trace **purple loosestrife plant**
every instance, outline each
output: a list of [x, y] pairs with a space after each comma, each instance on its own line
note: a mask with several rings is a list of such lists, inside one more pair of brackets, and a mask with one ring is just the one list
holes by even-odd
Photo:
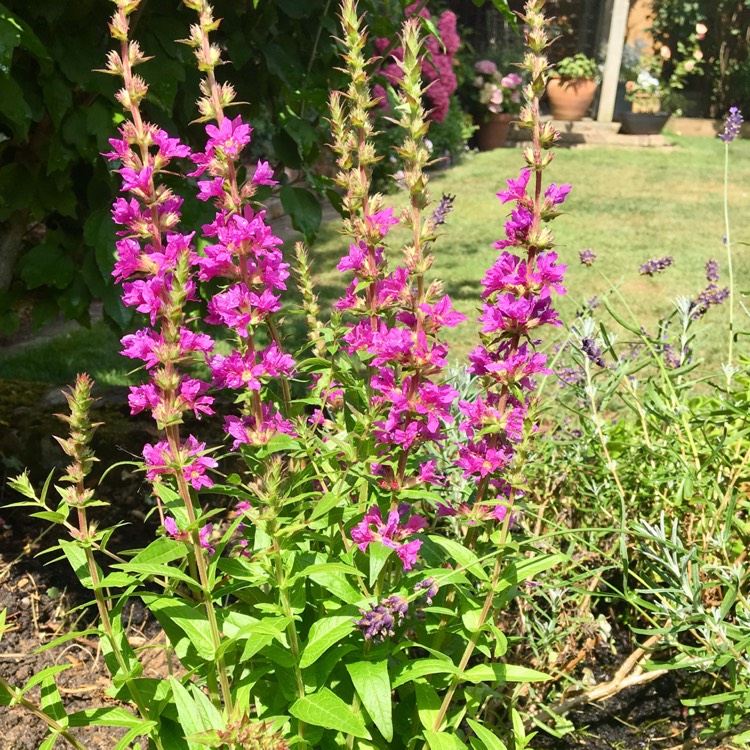
[[[542, 0], [529, 0], [524, 21], [530, 50], [523, 64], [531, 79], [520, 121], [533, 133], [524, 170], [498, 195], [511, 209], [497, 259], [483, 280], [480, 346], [470, 356], [469, 372], [476, 378], [478, 396], [462, 398], [448, 377], [444, 329], [465, 323], [438, 281], [428, 280], [454, 199], [448, 195], [432, 207], [427, 186], [429, 120], [423, 105], [424, 50], [419, 19], [408, 19], [402, 31], [396, 108], [404, 201], [394, 209], [370, 188], [375, 154], [366, 31], [353, 0], [343, 0], [341, 11], [343, 66], [349, 86], [330, 98], [331, 141], [338, 160], [347, 250], [337, 267], [349, 284], [326, 322], [320, 314], [307, 249], [297, 245], [297, 280], [309, 336], [294, 357], [285, 345], [279, 318], [290, 271], [256, 193], [275, 182], [271, 166], [244, 158], [253, 130], [236, 111], [232, 87], [216, 78], [223, 47], [212, 39], [220, 24], [205, 0], [184, 0], [196, 16], [186, 38], [203, 76], [198, 107], [206, 142], [192, 149], [145, 120], [140, 107], [149, 87], [132, 69], [146, 60], [129, 28], [140, 0], [118, 0], [110, 29], [120, 48], [109, 55], [108, 71], [124, 81], [118, 97], [127, 115], [107, 156], [123, 181], [113, 212], [118, 231], [116, 275], [125, 302], [143, 314], [148, 325], [123, 338], [123, 355], [142, 362], [146, 381], [130, 390], [131, 411], [151, 411], [161, 435], [144, 446], [142, 468], [157, 497], [162, 529], [147, 548], [118, 555], [106, 549], [112, 530], [95, 531], [84, 510], [96, 501], [83, 482], [92, 464], [89, 380], [81, 378], [71, 399], [73, 433], [62, 445], [73, 459], [57, 511], [48, 507], [23, 476], [13, 485], [50, 519], [70, 527], [74, 540], [60, 546], [98, 602], [102, 648], [113, 677], [112, 696], [128, 708], [76, 717], [76, 725], [120, 722], [131, 744], [141, 738], [160, 750], [187, 747], [366, 747], [380, 750], [510, 740], [520, 724], [495, 722], [503, 684], [546, 680], [548, 675], [508, 661], [498, 598], [566, 558], [562, 555], [538, 555], [527, 542], [507, 540], [522, 495], [526, 444], [534, 431], [534, 379], [548, 367], [538, 348], [541, 326], [560, 324], [552, 300], [566, 291], [548, 223], [558, 215], [571, 187], [543, 181], [557, 133], [538, 118], [547, 69]], [[170, 664], [180, 668], [148, 679], [122, 619], [123, 606], [136, 594], [164, 630]], [[223, 418], [226, 447], [220, 452], [184, 429], [188, 419], [212, 419], [220, 392], [234, 395], [237, 411]], [[180, 192], [192, 190], [216, 212], [201, 229], [183, 225]], [[451, 476], [459, 472], [473, 492], [452, 498]], [[115, 560], [105, 578], [95, 561], [103, 553]], [[206, 323], [229, 348], [218, 351], [201, 324]], [[49, 729], [68, 738], [58, 716], [49, 715]], [[194, 360], [205, 363], [211, 382], [195, 376]], [[66, 520], [72, 507], [80, 511], [77, 528]]]

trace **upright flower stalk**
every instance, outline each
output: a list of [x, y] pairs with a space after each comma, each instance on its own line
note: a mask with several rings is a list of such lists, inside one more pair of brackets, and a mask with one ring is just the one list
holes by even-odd
[[727, 255], [727, 268], [729, 280], [729, 330], [727, 364], [725, 370], [728, 382], [730, 381], [733, 373], [732, 367], [734, 342], [734, 285], [732, 255], [732, 248], [730, 236], [729, 205], [729, 146], [740, 133], [743, 117], [738, 107], [731, 107], [725, 122], [724, 130], [718, 135], [724, 144], [724, 184], [723, 188], [724, 220], [725, 228], [724, 239]]
[[[71, 460], [61, 481], [68, 485], [62, 493], [63, 501], [70, 507], [76, 510], [78, 524], [77, 537], [83, 549], [102, 628], [109, 643], [109, 649], [112, 654], [138, 712], [144, 720], [150, 721], [150, 710], [132, 676], [132, 665], [128, 665], [116, 637], [110, 612], [110, 604], [101, 585], [100, 569], [94, 557], [93, 544], [96, 534], [87, 517], [87, 508], [96, 503], [93, 491], [85, 487], [85, 480], [97, 460], [90, 446], [93, 435], [100, 424], [91, 421], [90, 410], [94, 402], [92, 396], [93, 382], [88, 375], [82, 374], [77, 377], [75, 385], [65, 396], [69, 407], [69, 415], [57, 415], [69, 425], [69, 436], [65, 439], [57, 437], [57, 441]], [[154, 739], [157, 749], [163, 747], [159, 738]], [[81, 746], [65, 736], [76, 747]]]
[[[205, 445], [191, 435], [183, 442], [179, 427], [186, 411], [193, 411], [196, 417], [212, 413], [213, 398], [205, 394], [210, 384], [189, 376], [184, 368], [196, 354], [208, 355], [214, 344], [209, 336], [190, 331], [185, 305], [195, 299], [196, 286], [191, 275], [198, 266], [198, 256], [192, 246], [194, 233], [179, 233], [181, 199], [157, 179], [163, 179], [173, 160], [190, 157], [190, 149], [157, 127], [142, 120], [140, 105], [149, 87], [132, 69], [146, 60], [137, 43], [129, 39], [129, 18], [140, 4], [140, 0], [114, 0], [117, 7], [110, 24], [111, 35], [120, 42], [120, 52], [109, 52], [107, 71], [122, 78], [124, 85], [116, 95], [129, 117], [120, 129], [120, 138], [110, 140], [113, 150], [106, 156], [112, 161], [119, 161], [123, 189], [131, 198], [117, 198], [113, 210], [114, 221], [122, 227], [117, 245], [118, 257], [113, 274], [123, 286], [123, 302], [148, 315], [151, 325], [123, 338], [123, 355], [143, 361], [149, 374], [149, 383], [131, 389], [129, 400], [132, 414], [149, 408], [165, 439], [143, 447], [147, 478], [157, 483], [167, 476], [173, 477], [188, 518], [193, 567], [196, 571], [215, 649], [220, 649], [221, 636], [210, 592], [208, 572], [198, 522], [199, 509], [191, 491], [214, 485], [207, 471], [216, 467], [218, 462], [206, 455]], [[222, 697], [215, 693], [216, 675], [207, 675], [215, 702], [231, 710], [232, 702], [224, 659], [219, 655], [215, 665]]]
[[[440, 383], [448, 348], [439, 338], [442, 328], [460, 324], [466, 317], [455, 311], [438, 282], [425, 286], [424, 275], [433, 263], [430, 247], [449, 208], [449, 200], [436, 216], [422, 216], [429, 202], [424, 171], [430, 155], [423, 141], [429, 126], [422, 102], [420, 25], [418, 19], [408, 19], [403, 28], [397, 113], [406, 137], [398, 152], [405, 164], [404, 181], [410, 199], [397, 218], [391, 208], [383, 208], [382, 196], [369, 194], [372, 155], [370, 111], [374, 105], [363, 71], [368, 62], [360, 54], [364, 38], [354, 2], [345, 0], [342, 12], [344, 58], [351, 80], [347, 94], [334, 93], [331, 99], [333, 143], [341, 169], [337, 181], [346, 191], [344, 203], [350, 216], [345, 223], [345, 231], [352, 239], [348, 255], [337, 265], [340, 272], [352, 271], [356, 275], [336, 307], [355, 318], [342, 338], [349, 354], [357, 354], [367, 363], [373, 410], [373, 427], [380, 458], [371, 467], [381, 486], [392, 494], [386, 521], [378, 506], [371, 506], [363, 521], [352, 530], [352, 537], [363, 552], [374, 541], [396, 550], [406, 570], [414, 565], [421, 540], [404, 541], [427, 524], [420, 515], [409, 515], [409, 506], [399, 502], [399, 491], [418, 482], [437, 482], [429, 450], [445, 438], [443, 425], [453, 420], [450, 409], [458, 394], [450, 385]], [[390, 271], [385, 239], [392, 225], [400, 223], [411, 233], [402, 264]]]
[[[283, 352], [274, 315], [282, 309], [279, 291], [285, 291], [289, 268], [281, 253], [282, 240], [275, 236], [265, 221], [265, 210], [255, 211], [251, 204], [259, 187], [277, 185], [270, 164], [259, 161], [251, 174], [244, 174], [242, 151], [250, 143], [252, 128], [238, 116], [232, 119], [225, 115], [225, 109], [234, 102], [235, 92], [230, 84], [218, 84], [214, 69], [222, 63], [220, 48], [210, 42], [209, 35], [220, 26], [206, 0], [185, 0], [185, 5], [198, 13], [198, 23], [191, 26], [190, 37], [184, 42], [194, 49], [199, 70], [205, 73], [198, 105], [208, 136], [205, 151], [190, 155], [197, 168], [189, 176], [209, 178], [198, 180], [199, 200], [214, 202], [217, 212], [213, 221], [203, 227], [203, 234], [209, 243], [197, 260], [199, 281], [224, 280], [224, 288], [209, 301], [207, 322], [225, 327], [235, 334], [236, 346], [229, 356], [217, 355], [209, 359], [214, 386], [241, 391], [242, 415], [226, 417], [225, 430], [234, 440], [233, 446], [266, 444], [276, 433], [294, 434], [294, 428], [287, 418], [291, 410], [291, 396], [288, 381], [295, 364], [291, 356]], [[277, 377], [281, 385], [285, 415], [271, 401], [262, 399], [262, 383]], [[261, 350], [255, 343], [255, 334], [261, 326], [268, 329], [272, 343]]]
[[508, 179], [507, 188], [497, 194], [502, 203], [515, 204], [505, 225], [505, 237], [494, 244], [501, 253], [482, 281], [481, 343], [470, 355], [470, 372], [479, 377], [483, 392], [476, 400], [459, 402], [463, 418], [459, 427], [468, 440], [459, 446], [457, 465], [478, 485], [472, 507], [450, 510], [503, 521], [492, 580], [474, 632], [458, 664], [457, 677], [452, 681], [434, 721], [433, 731], [440, 731], [463, 672], [476, 648], [482, 626], [490, 615], [500, 571], [515, 498], [522, 487], [523, 442], [534, 427], [529, 415], [533, 404], [534, 375], [547, 372], [545, 355], [536, 351], [538, 330], [542, 325], [560, 325], [551, 294], [565, 294], [562, 282], [566, 266], [557, 263], [552, 234], [546, 224], [559, 214], [559, 208], [569, 193], [570, 185], [543, 184], [543, 174], [554, 156], [550, 151], [559, 136], [550, 123], [540, 123], [539, 100], [544, 90], [549, 66], [544, 52], [549, 44], [545, 29], [544, 0], [527, 0], [523, 17], [527, 50], [522, 67], [529, 73], [530, 81], [524, 91], [526, 103], [521, 112], [519, 125], [532, 131], [532, 145], [524, 150], [526, 165], [517, 179]]

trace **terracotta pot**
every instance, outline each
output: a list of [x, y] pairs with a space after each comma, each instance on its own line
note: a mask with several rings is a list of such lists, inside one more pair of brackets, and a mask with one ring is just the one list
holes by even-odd
[[547, 93], [553, 118], [559, 120], [579, 120], [583, 118], [593, 101], [597, 87], [597, 82], [593, 79], [572, 79], [550, 78], [547, 84]]
[[507, 113], [500, 113], [496, 114], [490, 113], [488, 120], [481, 125], [477, 133], [478, 145], [480, 151], [486, 151], [491, 150], [505, 146], [510, 126], [513, 116]]
[[621, 114], [621, 122], [620, 133], [634, 135], [651, 135], [660, 134], [670, 116], [668, 112], [657, 112], [641, 113], [631, 112]]

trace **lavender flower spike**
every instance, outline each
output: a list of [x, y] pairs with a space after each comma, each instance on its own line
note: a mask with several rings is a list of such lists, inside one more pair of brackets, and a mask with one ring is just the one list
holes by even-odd
[[664, 257], [650, 259], [640, 267], [639, 271], [641, 275], [647, 275], [652, 276], [660, 272], [665, 270], [674, 263], [674, 259], [668, 255]]
[[715, 259], [711, 259], [706, 262], [705, 269], [706, 279], [708, 283], [715, 283], [719, 281], [719, 263]]
[[594, 263], [597, 257], [593, 250], [590, 248], [579, 251], [579, 260], [582, 265], [589, 267], [593, 266]]
[[740, 131], [743, 121], [743, 117], [738, 107], [734, 106], [730, 108], [725, 124], [724, 131], [717, 136], [725, 143], [728, 144], [740, 135]]
[[448, 194], [443, 194], [441, 199], [438, 204], [431, 217], [431, 224], [435, 227], [439, 226], [445, 223], [446, 218], [453, 208], [453, 203], [456, 196]]

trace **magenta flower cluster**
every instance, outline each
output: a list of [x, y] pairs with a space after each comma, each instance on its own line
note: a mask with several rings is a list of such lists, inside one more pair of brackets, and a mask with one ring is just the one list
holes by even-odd
[[[463, 417], [458, 428], [467, 438], [458, 448], [457, 464], [463, 471], [464, 477], [473, 479], [494, 496], [485, 501], [480, 491], [477, 499], [490, 505], [485, 512], [492, 512], [498, 519], [505, 518], [515, 492], [502, 475], [514, 458], [515, 446], [524, 436], [529, 396], [534, 387], [534, 375], [548, 372], [545, 355], [536, 351], [538, 329], [544, 325], [560, 326], [560, 321], [552, 303], [553, 293], [566, 294], [562, 283], [566, 266], [558, 263], [558, 255], [551, 250], [551, 236], [542, 222], [555, 216], [570, 191], [570, 186], [550, 184], [542, 195], [535, 185], [532, 195], [528, 193], [532, 171], [526, 167], [517, 179], [508, 179], [506, 189], [497, 194], [502, 203], [513, 203], [514, 207], [505, 225], [505, 237], [494, 244], [502, 251], [483, 279], [483, 306], [480, 321], [482, 325], [482, 343], [469, 354], [471, 373], [481, 378], [485, 386], [485, 395], [458, 404]], [[463, 513], [472, 513], [472, 508], [465, 508]]]
[[[106, 155], [110, 161], [119, 161], [123, 192], [130, 196], [116, 198], [113, 209], [113, 219], [120, 227], [114, 276], [123, 287], [123, 302], [148, 316], [151, 326], [122, 337], [123, 355], [143, 362], [151, 378], [147, 384], [131, 388], [129, 400], [132, 414], [149, 408], [158, 424], [164, 427], [181, 422], [184, 412], [191, 411], [197, 416], [213, 413], [211, 396], [205, 395], [210, 384], [182, 373], [180, 366], [195, 356], [208, 354], [214, 346], [209, 336], [192, 332], [185, 324], [183, 306], [195, 298], [195, 284], [190, 276], [199, 259], [192, 245], [194, 233], [183, 234], [177, 231], [182, 200], [163, 186], [157, 186], [155, 178], [167, 170], [172, 160], [190, 156], [190, 149], [155, 126], [141, 125], [140, 133], [132, 122], [126, 122], [120, 130], [120, 138], [109, 140], [113, 150]], [[214, 483], [205, 473], [217, 463], [204, 454], [205, 446], [191, 434], [180, 447], [164, 441], [144, 447], [147, 475], [152, 481], [181, 469], [194, 488], [209, 487]]]
[[[278, 291], [285, 289], [289, 271], [279, 248], [281, 242], [265, 223], [265, 212], [254, 212], [246, 202], [258, 186], [275, 184], [269, 164], [260, 161], [244, 185], [237, 185], [237, 163], [251, 136], [251, 128], [237, 117], [206, 126], [207, 139], [205, 151], [195, 153], [154, 125], [124, 123], [107, 159], [120, 162], [122, 191], [129, 194], [114, 201], [113, 218], [120, 227], [114, 276], [123, 288], [123, 302], [147, 316], [151, 325], [123, 338], [123, 355], [143, 362], [150, 376], [148, 382], [130, 389], [129, 402], [132, 414], [149, 409], [161, 428], [181, 423], [186, 411], [197, 417], [213, 414], [213, 397], [207, 394], [211, 386], [248, 391], [255, 395], [248, 415], [226, 417], [225, 430], [234, 440], [234, 445], [263, 443], [279, 432], [292, 433], [293, 428], [270, 403], [261, 402], [259, 395], [263, 381], [291, 375], [295, 361], [281, 350], [277, 342], [258, 350], [252, 335], [281, 308]], [[195, 490], [214, 485], [206, 470], [216, 468], [216, 461], [205, 455], [205, 446], [191, 435], [178, 447], [167, 439], [145, 447], [143, 453], [150, 481], [181, 470]], [[179, 233], [181, 199], [158, 182], [159, 175], [176, 170], [171, 164], [176, 159], [190, 159], [195, 167], [187, 176], [198, 178], [199, 200], [212, 200], [218, 209], [213, 221], [202, 228], [207, 243], [200, 254], [195, 249], [195, 232]], [[189, 329], [184, 307], [196, 299], [196, 279], [204, 282], [219, 278], [225, 283], [209, 302], [206, 321], [235, 331], [240, 346], [226, 356], [214, 354], [212, 337]], [[212, 384], [190, 376], [184, 368], [196, 355], [207, 360], [212, 374]]]
[[[421, 67], [426, 86], [426, 96], [431, 106], [430, 118], [439, 123], [445, 121], [450, 105], [450, 98], [457, 88], [458, 83], [454, 67], [454, 60], [460, 46], [461, 40], [457, 30], [457, 17], [452, 11], [446, 10], [440, 16], [436, 24], [439, 38], [432, 34], [428, 35], [425, 40], [426, 54], [422, 61]], [[388, 83], [395, 84], [400, 80], [403, 74], [397, 62], [403, 60], [403, 47], [397, 47], [391, 54], [391, 60], [383, 66], [383, 73]], [[383, 86], [378, 84], [373, 89], [373, 96], [383, 107], [388, 100]], [[378, 54], [382, 54], [391, 47], [391, 41], [386, 38], [379, 38], [374, 42]], [[414, 2], [405, 9], [405, 17], [412, 17], [422, 3]], [[421, 7], [417, 15], [427, 20], [432, 20], [431, 12], [425, 7]]]
[[[454, 310], [449, 296], [422, 290], [417, 265], [408, 261], [388, 273], [384, 248], [381, 244], [391, 227], [398, 222], [390, 208], [365, 216], [366, 236], [351, 244], [349, 253], [337, 264], [340, 272], [353, 271], [355, 275], [344, 296], [335, 305], [340, 311], [347, 311], [357, 318], [342, 339], [349, 354], [358, 353], [371, 367], [372, 402], [381, 415], [374, 423], [374, 433], [381, 457], [388, 460], [371, 465], [383, 488], [398, 491], [406, 485], [407, 458], [427, 446], [438, 443], [445, 438], [444, 425], [453, 421], [452, 408], [458, 393], [451, 385], [436, 382], [436, 378], [447, 365], [447, 347], [438, 337], [444, 327], [454, 327], [465, 320], [465, 316]], [[352, 537], [363, 552], [373, 540], [396, 550], [406, 570], [413, 565], [421, 542], [417, 539], [402, 545], [401, 540], [427, 525], [419, 516], [412, 516], [404, 526], [398, 519], [408, 510], [402, 506], [383, 523], [378, 507], [373, 507], [359, 526], [352, 529]], [[434, 474], [435, 461], [422, 461], [417, 472], [417, 481], [437, 484], [442, 480]]]

